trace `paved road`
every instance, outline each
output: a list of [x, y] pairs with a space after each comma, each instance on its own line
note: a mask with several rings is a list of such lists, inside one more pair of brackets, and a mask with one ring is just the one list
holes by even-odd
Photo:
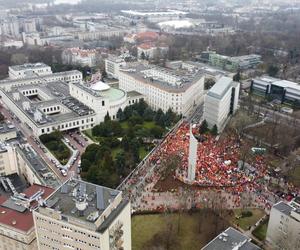
[[[44, 152], [42, 148], [43, 147], [39, 140], [32, 135], [33, 132], [26, 125], [20, 122], [18, 118], [17, 118], [9, 111], [7, 107], [1, 105], [0, 110], [1, 112], [9, 122], [13, 123], [18, 130], [21, 131], [27, 140], [27, 141], [32, 147], [41, 157], [47, 164], [49, 167], [57, 176], [61, 181], [65, 181], [71, 177], [72, 176], [77, 175], [77, 169], [78, 163], [80, 159], [81, 154], [83, 153], [88, 143], [85, 141], [83, 136], [73, 133], [74, 135], [73, 139], [70, 135], [65, 135], [70, 141], [70, 145], [74, 145], [75, 149], [79, 151], [81, 153], [80, 154], [76, 161], [71, 167], [68, 172], [67, 176], [63, 177], [60, 171], [51, 160], [53, 157], [48, 151]], [[75, 137], [79, 140], [78, 141], [82, 142], [83, 146], [77, 143], [74, 139]]]

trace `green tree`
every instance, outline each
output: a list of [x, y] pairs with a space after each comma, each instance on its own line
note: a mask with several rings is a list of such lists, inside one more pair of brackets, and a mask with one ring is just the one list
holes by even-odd
[[216, 123], [211, 130], [211, 134], [215, 136], [218, 135], [218, 129]]
[[241, 78], [240, 71], [238, 71], [233, 77], [233, 81], [239, 82]]
[[125, 120], [126, 118], [121, 108], [119, 108], [116, 115], [119, 121], [121, 122]]
[[155, 138], [158, 139], [162, 138], [163, 132], [164, 134], [164, 129], [161, 127], [157, 125], [153, 126], [150, 130], [150, 134]]
[[199, 133], [202, 134], [206, 133], [208, 130], [208, 125], [206, 120], [204, 120], [201, 124], [199, 129]]
[[272, 77], [275, 77], [277, 74], [279, 70], [279, 68], [275, 65], [269, 65], [267, 69], [267, 74]]
[[147, 107], [144, 112], [143, 117], [145, 121], [153, 121], [155, 113], [150, 107]]
[[104, 122], [106, 122], [112, 119], [110, 117], [108, 110], [107, 113], [104, 118]]

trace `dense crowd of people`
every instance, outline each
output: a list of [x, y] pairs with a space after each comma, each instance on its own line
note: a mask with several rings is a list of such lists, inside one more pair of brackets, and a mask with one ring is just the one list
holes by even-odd
[[198, 128], [193, 128], [193, 133], [198, 140], [195, 180], [191, 183], [187, 180], [190, 136], [190, 126], [187, 122], [183, 122], [180, 126], [175, 129], [158, 145], [150, 156], [142, 162], [139, 168], [128, 178], [125, 184], [125, 189], [131, 199], [133, 208], [137, 211], [152, 210], [159, 211], [169, 209], [180, 209], [180, 204], [179, 200], [182, 195], [180, 190], [161, 192], [155, 188], [156, 183], [167, 176], [162, 176], [163, 162], [168, 161], [172, 156], [177, 155], [181, 161], [177, 167], [173, 174], [173, 178], [185, 183], [192, 184], [196, 189], [193, 190], [193, 198], [190, 198], [189, 207], [193, 205], [199, 208], [203, 207], [208, 202], [211, 191], [219, 194], [227, 208], [239, 208], [245, 205], [245, 200], [248, 200], [246, 206], [252, 206], [259, 207], [268, 211], [274, 203], [280, 198], [268, 190], [267, 169], [267, 164], [264, 156], [252, 154], [247, 160], [247, 164], [241, 164], [241, 142], [234, 136], [227, 136], [220, 139], [209, 134], [200, 134]]
[[[233, 136], [218, 140], [213, 136], [209, 134], [199, 135], [197, 128], [192, 131], [199, 139], [200, 135], [202, 140], [198, 142], [197, 153], [197, 160], [195, 172], [195, 180], [192, 184], [208, 187], [224, 187], [233, 188], [242, 193], [244, 184], [252, 183], [258, 179], [264, 177], [266, 170], [266, 166], [262, 157], [260, 156], [256, 156], [253, 163], [253, 167], [257, 170], [254, 172], [242, 171], [242, 167], [238, 167], [238, 162], [240, 158], [240, 143], [238, 139]], [[189, 159], [190, 127], [189, 123], [183, 123], [178, 130], [171, 134], [151, 158], [151, 162], [158, 164], [163, 159], [167, 159], [172, 155], [176, 154], [181, 156], [182, 161], [180, 166], [175, 173], [175, 177], [181, 181], [186, 182], [188, 169]]]

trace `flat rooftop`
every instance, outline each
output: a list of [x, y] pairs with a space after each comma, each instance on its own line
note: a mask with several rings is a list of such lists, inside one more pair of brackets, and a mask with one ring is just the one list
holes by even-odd
[[[0, 224], [4, 225], [7, 227], [22, 231], [26, 233], [27, 232], [34, 228], [34, 223], [32, 213], [29, 209], [37, 207], [37, 203], [34, 199], [30, 204], [29, 208], [24, 207], [23, 209], [20, 209], [21, 205], [16, 205], [15, 200], [11, 199], [12, 195], [6, 195], [0, 194]], [[54, 190], [51, 188], [35, 184], [25, 189], [22, 193], [23, 197], [29, 199], [38, 192], [42, 192], [41, 198], [44, 199], [48, 197]]]
[[17, 130], [13, 124], [5, 123], [0, 123], [0, 134], [3, 134], [15, 131], [17, 131]]
[[220, 99], [222, 99], [222, 98], [228, 89], [232, 84], [233, 80], [231, 78], [223, 76], [218, 80], [208, 92], [207, 94], [210, 96]]
[[17, 151], [21, 154], [23, 159], [27, 162], [28, 165], [32, 170], [41, 180], [44, 184], [48, 186], [53, 188], [57, 188], [61, 183], [58, 178], [52, 170], [42, 158], [33, 150], [29, 144], [25, 145], [20, 145], [16, 147]]
[[76, 179], [69, 179], [49, 197], [46, 201], [46, 205], [47, 207], [57, 211], [60, 211], [62, 215], [71, 218], [82, 221], [83, 222], [92, 224], [96, 221], [106, 208], [108, 208], [117, 196], [121, 195], [120, 191], [97, 185], [80, 180]]
[[261, 76], [263, 77], [255, 78], [254, 81], [256, 82], [264, 85], [268, 85], [271, 84], [280, 87], [293, 89], [299, 91], [300, 91], [300, 84], [298, 83], [286, 80], [278, 79], [280, 78], [275, 78], [267, 76]]
[[[165, 91], [176, 93], [180, 93], [185, 91], [204, 76], [204, 73], [198, 70], [191, 72], [185, 69], [172, 69], [160, 67], [153, 65], [135, 64], [132, 64], [121, 67], [120, 70], [121, 72], [126, 74], [145, 84], [148, 84], [161, 89]], [[176, 83], [172, 83], [166, 79], [168, 78], [177, 79]], [[169, 76], [164, 78], [165, 77], [161, 75]]]
[[229, 227], [206, 245], [201, 249], [204, 250], [255, 250], [260, 250], [261, 248], [250, 242], [251, 240], [250, 238], [241, 233], [235, 229], [231, 227]]
[[[69, 91], [69, 87], [67, 83], [60, 81], [55, 82], [41, 83], [39, 85], [33, 84], [22, 86], [12, 88], [11, 91], [5, 93], [24, 114], [28, 117], [38, 126], [54, 124], [72, 120], [80, 117], [89, 115], [94, 114], [94, 110], [90, 109], [89, 107], [77, 100], [71, 97]], [[43, 112], [43, 109], [52, 106], [56, 106], [58, 105], [62, 106], [61, 111], [57, 111], [57, 113], [49, 114], [48, 115]], [[37, 90], [37, 93], [31, 94], [26, 96], [22, 92], [33, 89]], [[35, 101], [29, 98], [36, 95]], [[35, 118], [37, 115], [41, 118], [38, 120]]]
[[21, 71], [26, 70], [37, 69], [46, 67], [50, 67], [49, 66], [43, 63], [26, 63], [28, 64], [16, 65], [10, 66], [9, 68], [15, 71]]

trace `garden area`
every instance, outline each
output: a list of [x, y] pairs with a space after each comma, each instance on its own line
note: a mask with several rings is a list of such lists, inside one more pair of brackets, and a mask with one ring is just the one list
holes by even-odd
[[85, 152], [82, 156], [82, 172], [81, 177], [88, 181], [101, 185], [104, 185], [112, 188], [117, 186], [151, 150], [155, 145], [156, 140], [160, 140], [163, 136], [180, 118], [170, 110], [165, 113], [160, 109], [156, 111], [152, 110], [144, 101], [141, 101], [125, 108], [124, 111], [120, 109], [117, 113], [117, 120], [112, 120], [107, 113], [103, 122], [95, 126], [92, 130], [86, 131], [86, 135], [97, 143], [88, 146]]
[[244, 230], [248, 230], [251, 226], [254, 226], [256, 222], [260, 220], [265, 214], [265, 213], [263, 210], [254, 208], [252, 209], [246, 209], [248, 210], [238, 209], [232, 211], [234, 212], [229, 219], [229, 221], [233, 224], [238, 226]]
[[266, 237], [268, 224], [268, 219], [264, 220], [254, 229], [252, 233], [255, 237], [261, 241], [264, 241]]
[[204, 246], [218, 234], [229, 226], [226, 221], [223, 220], [211, 211], [202, 209], [194, 212], [170, 213], [160, 214], [134, 215], [132, 218], [132, 249], [135, 250], [166, 249], [178, 250], [193, 249], [200, 249]]
[[39, 137], [41, 141], [47, 148], [55, 157], [62, 165], [65, 165], [68, 161], [71, 156], [71, 152], [69, 148], [67, 147], [63, 141], [62, 142], [63, 137], [62, 133], [59, 131], [55, 131], [49, 134], [44, 134]]

